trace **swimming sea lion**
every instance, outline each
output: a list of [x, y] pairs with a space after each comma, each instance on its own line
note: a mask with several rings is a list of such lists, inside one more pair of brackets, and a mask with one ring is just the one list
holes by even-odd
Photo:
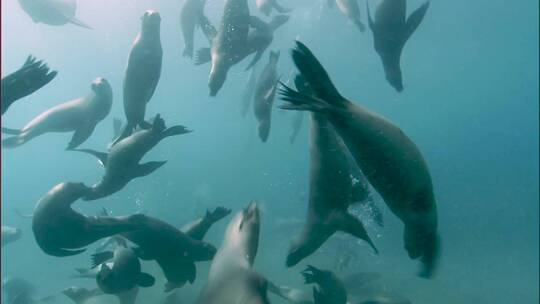
[[206, 234], [213, 224], [219, 221], [231, 213], [231, 210], [223, 207], [218, 207], [211, 211], [206, 211], [204, 216], [192, 222], [187, 224], [180, 230], [185, 233], [192, 238], [198, 240], [203, 240]]
[[206, 0], [186, 0], [182, 6], [180, 14], [180, 24], [184, 39], [184, 49], [183, 56], [186, 57], [192, 58], [194, 49], [194, 32], [195, 28], [199, 25], [205, 4]]
[[20, 229], [2, 225], [1, 228], [1, 247], [2, 247], [8, 244], [16, 241], [21, 238], [22, 234], [22, 230]]
[[400, 64], [401, 53], [405, 44], [420, 24], [424, 17], [429, 6], [429, 1], [425, 3], [416, 10], [406, 19], [406, 0], [383, 0], [378, 7], [375, 14], [375, 20], [372, 19], [368, 9], [369, 26], [373, 33], [374, 43], [375, 49], [381, 58], [384, 68], [387, 81], [400, 93], [403, 89], [402, 74]]
[[35, 286], [26, 280], [21, 278], [15, 277], [8, 277], [2, 279], [2, 304], [26, 304], [45, 303], [49, 302], [54, 299], [54, 296], [36, 297], [36, 290]]
[[241, 113], [242, 117], [245, 117], [249, 109], [252, 102], [256, 86], [257, 80], [256, 73], [255, 69], [251, 69], [245, 88], [244, 95], [243, 93], [242, 100]]
[[317, 284], [317, 287], [313, 287], [313, 294], [314, 304], [347, 304], [347, 292], [341, 280], [331, 271], [319, 269], [310, 265], [308, 265], [306, 270], [301, 273], [304, 277], [305, 284]]
[[2, 132], [16, 135], [2, 140], [2, 146], [5, 148], [12, 148], [17, 147], [40, 135], [51, 132], [74, 132], [72, 139], [68, 145], [67, 149], [71, 149], [75, 148], [84, 142], [89, 138], [97, 124], [109, 114], [112, 104], [112, 88], [106, 79], [99, 77], [94, 80], [91, 86], [92, 92], [87, 96], [57, 105], [42, 113], [32, 120], [20, 130], [2, 128]]
[[269, 16], [271, 12], [275, 9], [277, 12], [282, 13], [287, 13], [291, 11], [291, 9], [285, 8], [277, 3], [277, 0], [256, 0], [256, 5], [258, 8], [264, 15]]
[[74, 202], [82, 197], [90, 191], [88, 187], [81, 183], [61, 183], [52, 188], [44, 197], [39, 200], [34, 211], [32, 221], [32, 229], [37, 243], [44, 252], [49, 255], [60, 257], [75, 255], [83, 252], [87, 249], [81, 247], [86, 246], [98, 240], [115, 234], [140, 228], [142, 224], [145, 216], [140, 214], [120, 217], [108, 217], [86, 216], [75, 211], [70, 207]]
[[266, 22], [262, 20], [255, 16], [250, 16], [250, 25], [251, 27], [248, 34], [247, 43], [247, 51], [248, 55], [255, 53], [253, 58], [246, 68], [246, 70], [251, 69], [260, 59], [267, 48], [269, 47], [273, 40], [275, 30], [279, 28], [289, 20], [289, 15], [276, 15], [270, 22]]
[[92, 28], [76, 18], [75, 15], [77, 7], [77, 3], [76, 0], [17, 0], [23, 9], [32, 19], [36, 23], [42, 23], [55, 26], [62, 25], [69, 23], [89, 29], [93, 29]]
[[36, 58], [32, 56], [28, 56], [24, 64], [21, 68], [1, 79], [1, 114], [3, 115], [14, 102], [35, 92], [47, 84], [55, 78], [58, 72], [54, 71], [51, 71], [48, 67], [42, 60], [36, 61]]
[[312, 117], [310, 159], [310, 190], [307, 218], [301, 236], [293, 242], [288, 252], [286, 264], [290, 268], [320, 248], [325, 241], [337, 231], [343, 231], [368, 242], [377, 253], [377, 250], [367, 233], [361, 221], [347, 211], [351, 203], [350, 197], [352, 189], [352, 184], [350, 176], [351, 169], [347, 157], [347, 149], [328, 120], [324, 115], [313, 113]]
[[279, 77], [277, 71], [277, 63], [279, 59], [280, 52], [270, 51], [269, 61], [261, 73], [257, 82], [254, 94], [254, 113], [258, 123], [258, 135], [262, 142], [266, 142], [270, 133], [272, 109], [273, 109], [273, 103], [275, 98]]
[[291, 135], [289, 139], [289, 140], [292, 145], [295, 141], [300, 131], [304, 118], [304, 113], [299, 111], [300, 112], [295, 113], [292, 123], [292, 131]]
[[84, 196], [82, 200], [93, 200], [110, 195], [120, 190], [134, 178], [145, 176], [153, 172], [166, 163], [166, 161], [152, 161], [142, 164], [139, 163], [143, 156], [162, 140], [168, 137], [189, 133], [191, 131], [180, 125], [166, 128], [164, 120], [157, 114], [150, 129], [142, 129], [119, 141], [111, 147], [108, 153], [95, 151], [90, 149], [73, 149], [73, 151], [85, 152], [96, 157], [105, 169], [105, 173], [101, 181], [91, 187], [91, 191]]
[[139, 126], [145, 129], [150, 128], [150, 124], [145, 121], [146, 105], [151, 100], [160, 79], [162, 64], [162, 50], [160, 36], [160, 28], [161, 18], [159, 13], [152, 10], [147, 10], [142, 17], [141, 29], [134, 42], [128, 58], [128, 62], [123, 83], [123, 95], [124, 111], [127, 119], [127, 123], [121, 136], [116, 140], [114, 144], [130, 135], [135, 127]]
[[424, 277], [431, 277], [435, 269], [439, 251], [439, 239], [437, 231], [437, 214], [432, 182], [428, 167], [417, 146], [405, 135], [401, 129], [386, 119], [345, 98], [338, 92], [324, 68], [308, 48], [298, 41], [292, 55], [295, 64], [315, 92], [316, 96], [301, 94], [283, 84], [284, 88], [281, 92], [283, 99], [290, 103], [282, 107], [286, 109], [315, 111], [324, 115], [341, 137], [369, 182], [381, 196], [390, 209], [405, 224], [404, 237], [405, 247], [411, 259], [421, 258], [423, 268], [420, 275]]
[[211, 265], [208, 280], [205, 286], [202, 290], [196, 303], [199, 304], [234, 304], [238, 303], [249, 304], [258, 304], [269, 303], [267, 292], [267, 281], [253, 270], [252, 266], [256, 257], [259, 240], [260, 221], [258, 208], [256, 203], [252, 202], [248, 207], [237, 213], [228, 226], [224, 236], [222, 245], [216, 254]]
[[339, 9], [345, 16], [351, 20], [362, 33], [365, 31], [365, 26], [362, 22], [361, 19], [361, 15], [358, 3], [358, 0], [336, 0]]
[[90, 290], [86, 289], [87, 288], [75, 287], [70, 287], [63, 290], [62, 289], [62, 293], [72, 300], [74, 303], [79, 304], [84, 304], [91, 303], [91, 299], [101, 295], [104, 293], [98, 288], [94, 288]]

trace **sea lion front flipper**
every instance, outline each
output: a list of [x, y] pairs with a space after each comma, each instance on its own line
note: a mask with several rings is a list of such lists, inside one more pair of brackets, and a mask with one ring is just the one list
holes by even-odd
[[73, 151], [86, 153], [95, 156], [97, 159], [98, 157], [98, 162], [104, 167], [105, 167], [107, 163], [108, 153], [96, 151], [97, 150], [87, 149], [72, 149], [69, 151]]
[[79, 127], [74, 133], [71, 140], [68, 145], [67, 150], [71, 150], [76, 148], [81, 144], [85, 142], [91, 135], [93, 132], [97, 124], [88, 122], [82, 126]]
[[105, 252], [96, 253], [91, 256], [91, 264], [92, 264], [91, 268], [94, 268], [100, 265], [113, 258], [114, 254], [113, 251], [103, 251]]
[[154, 285], [155, 283], [155, 278], [151, 275], [147, 273], [141, 272], [137, 277], [137, 285], [141, 287], [150, 287]]
[[430, 2], [428, 1], [425, 3], [412, 13], [408, 18], [406, 22], [406, 30], [404, 40], [404, 42], [408, 40], [413, 33], [418, 27], [424, 18], [428, 8], [429, 8]]
[[69, 22], [75, 25], [88, 29], [93, 30], [93, 28], [80, 20], [74, 17], [70, 19]]
[[201, 65], [207, 63], [211, 61], [211, 49], [209, 48], [202, 48], [198, 50], [197, 51], [195, 55], [194, 62], [195, 65]]
[[343, 212], [332, 215], [331, 221], [331, 225], [337, 228], [337, 230], [345, 232], [350, 234], [365, 241], [372, 247], [376, 254], [378, 254], [378, 250], [369, 236], [367, 232], [364, 227], [363, 223], [359, 219], [349, 213]]
[[168, 161], [151, 161], [143, 164], [139, 164], [135, 170], [134, 175], [134, 177], [141, 177], [146, 176], [150, 174], [165, 164]]

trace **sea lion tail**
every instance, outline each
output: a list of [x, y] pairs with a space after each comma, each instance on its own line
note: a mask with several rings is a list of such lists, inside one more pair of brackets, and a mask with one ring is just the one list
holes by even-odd
[[5, 128], [7, 127], [1, 127], [1, 133], [12, 135], [18, 135], [22, 133], [23, 132], [19, 129]]
[[78, 26], [88, 29], [93, 30], [93, 28], [80, 20], [76, 18], [72, 18], [70, 21], [70, 23], [71, 23]]

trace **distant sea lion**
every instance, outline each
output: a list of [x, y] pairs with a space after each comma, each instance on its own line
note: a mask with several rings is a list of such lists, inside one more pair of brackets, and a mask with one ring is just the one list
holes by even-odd
[[295, 113], [295, 114], [292, 121], [292, 132], [289, 140], [292, 145], [296, 140], [297, 137], [300, 132], [304, 119], [304, 113], [299, 111], [300, 112]]
[[52, 188], [44, 197], [39, 200], [34, 211], [32, 221], [32, 229], [37, 243], [44, 252], [49, 255], [60, 257], [75, 255], [83, 252], [87, 249], [82, 248], [102, 238], [110, 236], [115, 234], [140, 228], [145, 217], [144, 215], [134, 215], [119, 217], [108, 217], [86, 216], [76, 212], [70, 206], [77, 200], [90, 191], [83, 183], [61, 183]]
[[369, 26], [373, 33], [375, 49], [381, 58], [384, 68], [387, 81], [400, 93], [403, 89], [402, 74], [400, 64], [401, 53], [405, 44], [420, 24], [424, 17], [429, 6], [429, 1], [425, 3], [416, 10], [406, 19], [406, 0], [383, 0], [378, 7], [375, 14], [375, 21], [372, 19], [368, 9]]
[[23, 9], [32, 19], [36, 23], [42, 23], [56, 26], [63, 25], [70, 23], [89, 29], [93, 29], [92, 28], [76, 18], [75, 15], [77, 7], [77, 3], [76, 0], [17, 0]]
[[193, 57], [194, 47], [194, 31], [197, 26], [200, 25], [201, 15], [202, 15], [206, 0], [186, 0], [182, 6], [180, 14], [180, 23], [182, 32], [184, 39], [184, 49], [183, 56], [191, 58]]
[[14, 148], [23, 144], [40, 135], [51, 132], [74, 132], [72, 139], [68, 145], [67, 149], [71, 149], [75, 148], [84, 142], [89, 138], [97, 124], [109, 114], [112, 104], [112, 88], [106, 79], [98, 77], [94, 80], [91, 86], [92, 92], [87, 96], [57, 105], [42, 113], [32, 120], [20, 130], [16, 130], [3, 128], [2, 132], [16, 135], [2, 140], [2, 146], [5, 148]]
[[276, 15], [270, 22], [266, 22], [254, 16], [250, 16], [250, 25], [251, 27], [248, 33], [247, 44], [247, 51], [248, 55], [255, 53], [253, 58], [246, 68], [246, 70], [251, 69], [260, 59], [265, 51], [271, 44], [273, 40], [275, 30], [280, 27], [288, 21], [290, 17], [287, 15]]
[[224, 236], [224, 240], [211, 265], [208, 280], [205, 286], [202, 290], [196, 302], [198, 304], [234, 304], [238, 303], [249, 304], [257, 304], [270, 303], [267, 294], [267, 289], [268, 283], [264, 278], [255, 272], [252, 268], [258, 249], [260, 225], [259, 210], [256, 203], [252, 202], [250, 205], [235, 215], [228, 226]]
[[1, 228], [1, 247], [2, 247], [8, 244], [16, 241], [21, 238], [22, 234], [22, 230], [20, 229], [2, 225]]
[[54, 71], [51, 71], [48, 67], [42, 60], [36, 61], [36, 58], [32, 56], [28, 56], [23, 66], [14, 72], [1, 79], [1, 104], [0, 102], [2, 116], [14, 102], [35, 92], [47, 84], [55, 78], [58, 72]]
[[270, 52], [269, 61], [261, 73], [257, 82], [254, 94], [254, 113], [258, 123], [258, 135], [262, 142], [266, 142], [270, 133], [271, 123], [271, 118], [273, 107], [273, 103], [275, 98], [279, 77], [277, 71], [277, 65], [280, 54], [279, 50]]
[[314, 304], [347, 304], [347, 292], [341, 280], [331, 271], [319, 269], [309, 264], [306, 269], [301, 273], [304, 277], [305, 284], [317, 284], [317, 287], [313, 287], [313, 294]]
[[245, 90], [242, 96], [241, 113], [242, 117], [245, 117], [248, 111], [253, 100], [254, 93], [256, 88], [257, 78], [255, 69], [251, 69], [248, 79], [248, 80], [245, 86]]
[[[94, 288], [90, 290], [86, 289], [87, 288], [75, 287], [70, 287], [63, 290], [62, 289], [62, 293], [72, 300], [74, 303], [79, 304], [88, 304], [92, 303], [92, 299], [99, 296], [103, 294], [103, 292], [98, 288]], [[99, 302], [95, 302], [93, 303], [98, 303]]]
[[358, 29], [363, 33], [365, 30], [365, 26], [362, 22], [361, 19], [361, 15], [358, 3], [358, 0], [335, 0], [340, 11], [355, 24]]
[[26, 280], [18, 277], [8, 277], [2, 279], [2, 304], [26, 304], [45, 303], [52, 300], [55, 297], [51, 296], [41, 297], [42, 298], [36, 297], [36, 290], [35, 286]]
[[272, 10], [275, 10], [280, 13], [287, 13], [291, 11], [291, 9], [285, 8], [277, 3], [277, 0], [256, 0], [256, 5], [259, 10], [265, 15], [268, 16], [271, 14]]
[[127, 123], [122, 134], [115, 142], [116, 143], [130, 135], [135, 127], [139, 126], [144, 129], [150, 128], [150, 124], [145, 121], [145, 116], [147, 103], [151, 100], [160, 79], [162, 64], [162, 51], [160, 35], [160, 28], [161, 18], [159, 13], [152, 10], [147, 10], [142, 17], [141, 29], [134, 42], [128, 58], [128, 62], [123, 82], [123, 95], [124, 111], [127, 119]]
[[286, 109], [315, 111], [324, 115], [341, 137], [369, 182], [382, 197], [393, 213], [401, 219], [405, 226], [404, 235], [405, 247], [411, 259], [421, 258], [423, 266], [420, 276], [431, 277], [435, 269], [439, 251], [439, 237], [437, 231], [437, 214], [432, 182], [428, 167], [417, 146], [395, 125], [388, 120], [362, 107], [340, 95], [324, 68], [308, 48], [298, 41], [297, 48], [293, 50], [293, 61], [315, 92], [316, 96], [301, 94], [283, 84], [284, 88], [281, 92], [283, 99], [290, 103], [282, 107]]
[[191, 131], [180, 125], [166, 128], [164, 120], [157, 114], [150, 129], [142, 129], [119, 141], [111, 147], [108, 153], [100, 152], [90, 149], [74, 149], [73, 151], [85, 152], [96, 157], [105, 169], [105, 174], [100, 182], [91, 187], [91, 191], [84, 196], [82, 200], [93, 200], [110, 195], [120, 190], [132, 180], [135, 178], [145, 176], [150, 174], [166, 163], [166, 161], [152, 161], [142, 164], [139, 163], [143, 156], [162, 140], [168, 137], [189, 133]]

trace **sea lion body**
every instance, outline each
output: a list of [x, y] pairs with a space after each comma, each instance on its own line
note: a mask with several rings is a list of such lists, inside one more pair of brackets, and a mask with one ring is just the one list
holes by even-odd
[[423, 266], [421, 276], [430, 277], [435, 269], [439, 250], [439, 238], [437, 232], [437, 212], [431, 177], [426, 163], [418, 148], [401, 129], [388, 120], [346, 99], [340, 95], [323, 67], [307, 47], [297, 41], [297, 48], [292, 52], [295, 63], [316, 93], [316, 97], [300, 95], [288, 87], [282, 92], [285, 99], [292, 103], [285, 108], [291, 109], [317, 111], [324, 114], [340, 136], [369, 182], [382, 197], [389, 208], [405, 225], [404, 235], [405, 247], [411, 259], [421, 258]]
[[204, 7], [206, 0], [186, 0], [183, 5], [181, 9], [180, 18], [180, 23], [182, 32], [184, 39], [184, 49], [183, 56], [189, 58], [193, 57], [194, 47], [194, 33], [195, 29], [200, 23], [200, 19], [203, 12]]
[[337, 5], [341, 12], [350, 20], [354, 23], [361, 32], [365, 32], [365, 26], [362, 22], [361, 19], [361, 15], [358, 3], [358, 0], [336, 0]]
[[266, 142], [270, 133], [272, 109], [277, 87], [279, 77], [277, 71], [277, 64], [280, 53], [279, 52], [270, 52], [269, 61], [261, 73], [257, 82], [254, 94], [254, 112], [255, 116], [258, 121], [258, 134], [262, 142]]
[[376, 52], [378, 53], [382, 61], [387, 81], [400, 93], [403, 89], [402, 73], [400, 63], [401, 53], [406, 42], [421, 23], [429, 6], [429, 1], [424, 4], [415, 11], [407, 19], [406, 14], [406, 0], [383, 0], [377, 8], [375, 15], [375, 20], [372, 19], [368, 9], [369, 26], [373, 33], [374, 44]]
[[122, 232], [130, 230], [134, 230], [140, 227], [144, 215], [136, 215], [121, 217], [106, 217], [86, 216], [76, 212], [69, 206], [86, 194], [89, 190], [86, 186], [81, 183], [61, 183], [52, 188], [44, 197], [39, 200], [33, 214], [32, 221], [32, 228], [37, 243], [44, 252], [50, 255], [60, 257], [74, 255], [85, 251], [85, 249], [79, 249], [101, 239]]
[[227, 228], [222, 245], [216, 254], [211, 266], [207, 284], [202, 290], [196, 303], [199, 304], [234, 304], [238, 303], [253, 304], [258, 304], [269, 303], [267, 295], [267, 281], [255, 272], [251, 268], [256, 257], [258, 247], [260, 226], [259, 211], [256, 204], [252, 203], [248, 207], [236, 214]]
[[23, 9], [32, 19], [36, 23], [42, 23], [55, 26], [64, 25], [68, 23], [72, 23], [76, 25], [90, 29], [90, 27], [74, 17], [77, 9], [77, 4], [76, 0], [17, 0]]
[[88, 139], [92, 133], [96, 125], [108, 115], [112, 106], [112, 88], [106, 79], [102, 78], [97, 78], [92, 84], [92, 92], [88, 96], [84, 97], [57, 105], [42, 113], [32, 120], [25, 126], [14, 136], [6, 138], [2, 142], [3, 148], [13, 148], [19, 146], [40, 135], [51, 132], [75, 132], [68, 146], [68, 149], [73, 149]]
[[2, 225], [1, 228], [1, 245], [2, 247], [8, 244], [16, 241], [21, 238], [22, 234], [22, 230], [20, 229]]
[[150, 10], [145, 12], [142, 18], [141, 29], [134, 42], [128, 58], [128, 62], [123, 83], [123, 96], [124, 110], [127, 121], [124, 131], [117, 141], [129, 136], [135, 127], [149, 128], [149, 124], [145, 120], [146, 106], [151, 99], [156, 89], [160, 78], [162, 66], [162, 58], [163, 54], [160, 36], [160, 28], [161, 18], [158, 12]]

